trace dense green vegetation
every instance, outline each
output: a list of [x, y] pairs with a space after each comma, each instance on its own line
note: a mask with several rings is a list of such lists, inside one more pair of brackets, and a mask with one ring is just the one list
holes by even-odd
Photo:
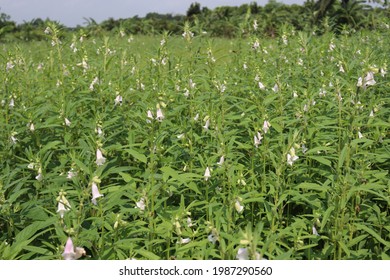
[[[85, 18], [85, 26], [79, 26], [75, 28], [62, 27], [70, 32], [81, 31], [92, 36], [102, 36], [110, 32], [124, 32], [135, 35], [153, 35], [168, 32], [173, 35], [181, 35], [185, 22], [189, 21], [194, 27], [193, 31], [197, 34], [206, 33], [210, 36], [227, 37], [240, 37], [253, 34], [251, 30], [255, 21], [257, 35], [274, 37], [280, 34], [283, 26], [290, 26], [298, 31], [302, 31], [322, 33], [328, 31], [339, 33], [346, 29], [358, 30], [363, 29], [372, 30], [390, 25], [390, 11], [387, 1], [374, 5], [362, 0], [321, 0], [317, 1], [311, 0], [307, 1], [302, 5], [286, 5], [274, 0], [270, 0], [265, 6], [261, 6], [254, 2], [235, 7], [225, 6], [210, 9], [195, 2], [188, 9], [186, 15], [179, 15], [150, 13], [143, 17], [136, 16], [123, 19], [116, 19], [110, 18], [98, 24], [93, 18]], [[42, 32], [51, 19], [44, 20], [39, 18], [18, 25], [12, 21], [10, 16], [2, 13], [0, 17], [0, 40], [12, 40], [16, 38], [23, 40], [39, 40], [44, 39]]]
[[246, 33], [235, 31], [235, 38], [215, 37], [205, 32], [195, 4], [180, 31], [152, 35], [134, 34], [123, 25], [110, 31], [89, 28], [71, 31], [50, 21], [32, 32], [41, 40], [26, 41], [4, 36], [0, 56], [0, 259], [124, 259], [336, 259], [390, 259], [390, 140], [389, 75], [390, 31], [386, 19], [371, 30], [350, 28], [307, 30], [285, 23], [276, 27], [278, 37], [265, 36], [256, 12], [247, 13], [235, 25]]

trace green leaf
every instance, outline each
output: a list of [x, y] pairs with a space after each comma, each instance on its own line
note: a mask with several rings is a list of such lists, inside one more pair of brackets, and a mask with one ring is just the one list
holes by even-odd
[[328, 207], [328, 208], [323, 215], [323, 216], [320, 228], [323, 230], [325, 228], [327, 221], [328, 223], [329, 218], [332, 213], [334, 209], [334, 206], [332, 206]]
[[327, 166], [332, 167], [331, 161], [321, 156], [308, 156], [308, 158], [312, 159], [318, 162]]
[[51, 228], [41, 231], [44, 228], [54, 223], [56, 219], [56, 217], [54, 217], [50, 219], [45, 221], [37, 221], [23, 229], [23, 230], [16, 235], [15, 240], [10, 249], [10, 253], [7, 257], [6, 255], [5, 258], [10, 259], [16, 259], [20, 252], [23, 250], [40, 235], [44, 234], [46, 232], [51, 230]]
[[339, 157], [338, 163], [338, 167], [339, 169], [342, 168], [343, 165], [346, 158], [347, 154], [349, 150], [349, 146], [346, 144], [342, 150]]
[[201, 192], [195, 182], [189, 182], [189, 183], [185, 185], [191, 190], [198, 194], [201, 194]]
[[135, 252], [149, 260], [160, 260], [160, 257], [149, 251], [143, 249], [134, 250], [137, 251]]
[[89, 169], [84, 163], [77, 159], [74, 159], [74, 162], [77, 166], [79, 168], [85, 173], [88, 174], [90, 173]]
[[174, 180], [178, 180], [179, 176], [179, 173], [175, 170], [172, 168], [168, 166], [165, 166], [159, 169], [163, 172], [162, 179], [163, 177], [163, 181], [167, 181], [169, 178], [170, 177]]
[[24, 249], [28, 251], [36, 253], [41, 255], [45, 255], [49, 253], [50, 251], [48, 249], [34, 246], [27, 245], [29, 246], [25, 246]]
[[126, 173], [120, 172], [118, 173], [122, 176], [123, 180], [127, 183], [135, 181], [134, 180], [132, 176]]
[[40, 152], [42, 154], [46, 153], [45, 152], [54, 148], [60, 144], [61, 144], [61, 141], [53, 141], [51, 142], [50, 142], [41, 149]]
[[142, 162], [143, 163], [147, 163], [147, 157], [143, 154], [142, 154], [139, 152], [133, 149], [125, 149], [125, 152], [129, 153], [132, 156], [137, 160]]
[[347, 246], [346, 245], [346, 244], [341, 241], [339, 242], [338, 243], [338, 244], [347, 255], [349, 257], [351, 253]]
[[311, 190], [322, 191], [326, 191], [330, 188], [328, 186], [318, 185], [320, 184], [312, 183], [305, 182], [300, 184], [295, 188], [302, 189]]
[[390, 260], [390, 256], [384, 252], [382, 252], [381, 256], [382, 260]]
[[26, 227], [16, 235], [15, 239], [15, 243], [17, 243], [28, 240], [31, 237], [38, 231], [42, 229], [55, 222], [55, 217], [45, 221], [39, 221], [35, 222], [30, 225]]
[[368, 234], [364, 234], [360, 235], [356, 237], [349, 241], [348, 246], [349, 247], [351, 248], [352, 247], [356, 245], [362, 241], [367, 238]]
[[21, 189], [15, 192], [13, 192], [7, 200], [7, 203], [11, 204], [15, 202], [18, 198], [29, 191], [29, 189], [28, 188], [25, 188]]
[[362, 230], [366, 232], [376, 239], [378, 241], [384, 245], [388, 247], [390, 247], [390, 242], [385, 240], [376, 232], [374, 230], [363, 224], [355, 224], [357, 230]]

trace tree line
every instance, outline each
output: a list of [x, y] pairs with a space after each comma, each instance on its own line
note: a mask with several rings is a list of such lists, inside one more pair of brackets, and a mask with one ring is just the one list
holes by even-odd
[[[388, 0], [376, 0], [376, 5], [371, 5], [364, 0], [308, 0], [303, 4], [286, 5], [275, 0], [270, 0], [266, 5], [261, 6], [254, 2], [237, 6], [222, 6], [211, 9], [202, 6], [196, 2], [191, 4], [185, 15], [150, 13], [143, 17], [136, 16], [118, 19], [110, 18], [98, 23], [92, 18], [85, 18], [85, 25], [72, 28], [67, 27], [60, 23], [55, 23], [65, 32], [81, 31], [92, 36], [104, 35], [110, 32], [123, 32], [127, 34], [139, 34], [148, 35], [166, 32], [177, 35], [182, 35], [184, 25], [189, 23], [194, 33], [223, 37], [231, 37], [244, 36], [250, 32], [272, 37], [278, 36], [283, 28], [290, 27], [297, 30], [321, 33], [329, 31], [338, 32], [345, 30], [357, 30], [366, 29], [373, 30], [379, 28], [389, 28], [390, 20], [390, 11]], [[17, 25], [8, 14], [0, 13], [0, 40], [11, 40], [16, 39], [27, 40], [40, 40], [45, 38], [43, 31], [49, 22], [54, 22], [49, 19], [44, 20], [39, 18]]]

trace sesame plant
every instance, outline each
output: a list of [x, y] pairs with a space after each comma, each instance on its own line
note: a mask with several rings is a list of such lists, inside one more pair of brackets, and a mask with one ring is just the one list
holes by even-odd
[[233, 39], [213, 38], [197, 32], [187, 22], [181, 37], [164, 34], [152, 36], [132, 36], [123, 32], [96, 38], [80, 32], [65, 37], [54, 23], [44, 30], [45, 41], [1, 44], [0, 135], [0, 259], [94, 259], [109, 260], [132, 259], [216, 259], [325, 260], [390, 258], [390, 138], [389, 77], [388, 72], [390, 38], [388, 28], [367, 32], [316, 35], [282, 26], [279, 38], [262, 38], [249, 23], [247, 34]]

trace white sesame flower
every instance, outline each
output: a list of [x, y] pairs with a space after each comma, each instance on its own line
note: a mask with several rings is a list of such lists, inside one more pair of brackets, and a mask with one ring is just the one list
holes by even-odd
[[57, 213], [59, 213], [61, 218], [63, 218], [65, 213], [65, 212], [69, 211], [71, 207], [68, 201], [65, 197], [63, 193], [61, 191], [60, 196], [60, 198], [58, 202], [58, 206]]
[[288, 154], [287, 155], [287, 162], [291, 167], [292, 165], [295, 161], [299, 159], [299, 158], [300, 157], [296, 156], [294, 147], [291, 147], [291, 148]]
[[91, 83], [89, 87], [89, 88], [92, 92], [94, 89], [95, 84], [98, 84], [99, 82], [99, 80], [96, 76], [93, 81]]
[[263, 83], [259, 81], [258, 84], [260, 90], [264, 90], [265, 88], [265, 87]]
[[318, 236], [319, 236], [318, 232], [315, 226], [313, 224], [312, 229], [312, 234]]
[[182, 238], [177, 242], [180, 244], [186, 244], [190, 242], [192, 240], [189, 238]]
[[369, 71], [364, 79], [365, 84], [363, 85], [368, 86], [375, 85], [376, 83], [375, 79], [374, 81], [374, 76], [373, 72], [370, 71], [370, 73]]
[[97, 149], [96, 154], [96, 164], [99, 166], [103, 165], [105, 163], [106, 159], [105, 156], [104, 158], [100, 149]]
[[329, 45], [329, 51], [333, 51], [335, 48], [336, 46], [332, 41]]
[[152, 113], [151, 110], [148, 110], [147, 113], [147, 121], [146, 119], [147, 123], [151, 123], [151, 120], [155, 119], [154, 118]]
[[122, 105], [122, 96], [121, 95], [117, 95], [114, 101], [114, 104], [116, 105], [120, 104], [118, 105]]
[[84, 248], [80, 247], [74, 247], [72, 239], [69, 236], [68, 238], [62, 255], [65, 261], [66, 260], [75, 260], [80, 258], [81, 257], [86, 255], [86, 252]]
[[73, 170], [73, 168], [67, 172], [67, 179], [71, 179], [77, 176], [77, 172]]
[[273, 88], [272, 89], [276, 94], [279, 90], [279, 88], [278, 84], [275, 84]]
[[325, 97], [326, 95], [326, 90], [323, 88], [321, 88], [319, 94], [320, 97]]
[[15, 65], [10, 61], [6, 63], [6, 71], [8, 71], [13, 68], [14, 68]]
[[224, 156], [223, 154], [220, 158], [218, 163], [217, 164], [217, 165], [222, 166], [225, 160]]
[[215, 244], [218, 239], [218, 237], [214, 234], [212, 233], [208, 235], [208, 241], [209, 241], [214, 244]]
[[254, 20], [253, 25], [253, 29], [256, 31], [258, 29], [258, 25], [257, 20]]
[[69, 119], [65, 118], [64, 121], [65, 121], [65, 125], [69, 127], [71, 125], [71, 121], [70, 123]]
[[167, 57], [163, 57], [161, 60], [161, 64], [163, 65], [166, 65], [168, 60]]
[[204, 126], [202, 127], [206, 130], [208, 130], [209, 129], [210, 119], [207, 119]]
[[179, 139], [183, 139], [185, 137], [185, 133], [180, 133], [182, 134], [177, 135], [178, 140]]
[[13, 145], [15, 145], [17, 143], [18, 139], [13, 135], [11, 135], [10, 140]]
[[28, 125], [30, 131], [33, 132], [35, 131], [35, 127], [33, 123], [31, 121]]
[[15, 104], [15, 102], [13, 98], [12, 97], [9, 103], [9, 108], [12, 108], [10, 109], [14, 108]]
[[262, 128], [265, 134], [266, 133], [267, 133], [271, 125], [266, 119], [263, 124], [263, 128]]
[[38, 175], [34, 178], [37, 179], [35, 180], [42, 181], [43, 177], [41, 169], [39, 169], [38, 171]]
[[236, 211], [239, 213], [240, 213], [244, 210], [244, 206], [241, 205], [239, 200], [237, 199], [234, 206], [235, 206]]
[[190, 40], [194, 35], [194, 33], [188, 30], [184, 32], [183, 31], [182, 37], [188, 40]]
[[363, 81], [362, 77], [360, 77], [358, 78], [357, 87], [362, 87], [363, 83]]
[[337, 96], [336, 96], [338, 101], [341, 102], [343, 99], [340, 91], [338, 91]]
[[146, 206], [145, 203], [145, 199], [143, 197], [137, 202], [136, 203], [136, 208], [141, 209], [139, 210], [144, 211]]
[[289, 44], [288, 43], [288, 40], [286, 35], [284, 33], [282, 36], [282, 40], [285, 45]]
[[196, 83], [194, 83], [192, 79], [189, 79], [189, 87], [192, 89], [194, 89], [196, 85]]
[[363, 87], [364, 89], [368, 86], [371, 86], [376, 84], [376, 81], [374, 79], [374, 75], [372, 71], [368, 72], [364, 78], [360, 77], [358, 79], [357, 86], [359, 87]]
[[363, 134], [359, 131], [358, 132], [358, 138], [360, 139], [364, 138]]
[[76, 254], [75, 254], [73, 242], [71, 238], [69, 237], [67, 240], [65, 247], [64, 252], [62, 255], [65, 260], [73, 260], [77, 259], [75, 257]]
[[194, 121], [197, 121], [199, 118], [199, 114], [198, 112], [194, 118]]
[[95, 131], [99, 137], [102, 137], [103, 135], [103, 131], [101, 126], [97, 126], [95, 130]]
[[210, 168], [208, 166], [205, 170], [204, 177], [205, 181], [209, 181], [208, 180], [211, 176]]
[[249, 260], [249, 252], [247, 248], [239, 248], [237, 253], [236, 258], [238, 260]]
[[104, 197], [103, 196], [99, 191], [97, 184], [94, 182], [92, 182], [92, 198], [91, 200], [94, 205], [97, 205], [97, 203], [96, 199], [100, 197]]
[[260, 132], [257, 132], [257, 135], [254, 136], [254, 144], [257, 149], [258, 147], [261, 143], [261, 140], [264, 138], [262, 137]]
[[303, 144], [301, 145], [302, 151], [302, 153], [305, 154], [306, 153], [308, 149], [305, 144]]
[[161, 109], [162, 108], [158, 108], [156, 114], [156, 120], [160, 121], [160, 122], [165, 118]]
[[187, 226], [191, 228], [193, 226], [192, 219], [189, 217], [187, 217]]

